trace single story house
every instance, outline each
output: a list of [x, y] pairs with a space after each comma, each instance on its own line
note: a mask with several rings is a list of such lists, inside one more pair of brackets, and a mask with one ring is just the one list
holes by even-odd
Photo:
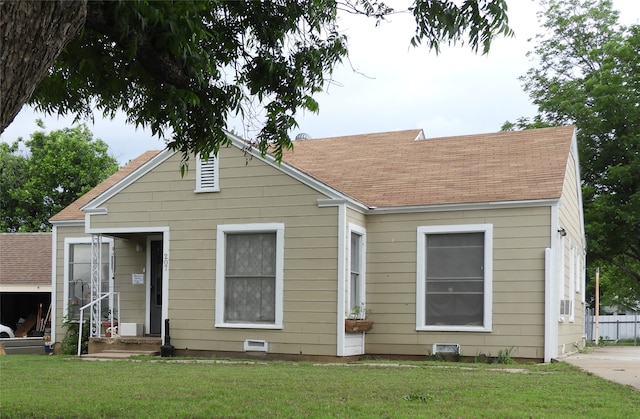
[[[177, 354], [236, 354], [263, 352], [268, 356], [343, 357], [358, 355], [412, 357], [453, 350], [464, 356], [491, 355], [513, 347], [513, 357], [548, 361], [584, 345], [585, 241], [575, 127], [569, 126], [533, 130], [427, 139], [421, 129], [320, 139], [297, 140], [279, 164], [271, 155], [262, 156], [241, 138], [229, 133], [232, 145], [205, 159], [193, 155], [188, 172], [180, 175], [181, 154], [167, 150], [146, 152], [52, 218], [55, 340], [63, 338], [62, 318], [78, 318], [78, 307], [100, 298], [116, 311], [120, 324], [136, 334], [165, 336], [165, 320], [170, 319], [170, 338]], [[372, 330], [346, 330], [346, 320], [364, 312], [373, 324]], [[100, 311], [92, 308], [95, 336]]]

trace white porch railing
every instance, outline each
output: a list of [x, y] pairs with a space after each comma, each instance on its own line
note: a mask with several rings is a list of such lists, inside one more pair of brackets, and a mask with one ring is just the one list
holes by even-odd
[[[117, 298], [117, 312], [120, 316], [120, 292], [107, 292], [97, 299], [83, 306], [79, 310], [80, 314], [79, 323], [78, 343], [77, 350], [77, 355], [80, 356], [82, 348], [83, 321], [84, 310], [90, 307], [94, 307], [96, 304], [101, 303], [104, 299], [114, 294]], [[111, 325], [112, 331], [113, 329], [114, 321], [113, 310], [110, 310], [109, 319]], [[97, 332], [97, 336], [100, 337], [101, 333], [101, 328], [98, 328]], [[92, 313], [96, 312], [96, 310], [92, 310]]]

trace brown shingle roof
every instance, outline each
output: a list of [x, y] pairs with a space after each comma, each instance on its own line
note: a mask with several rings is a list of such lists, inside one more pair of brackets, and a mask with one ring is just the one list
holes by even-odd
[[383, 207], [512, 201], [560, 198], [574, 126], [417, 140], [418, 130], [349, 136], [299, 141], [294, 143], [294, 150], [285, 153], [283, 160], [302, 171], [370, 207]]
[[52, 253], [51, 248], [52, 237], [51, 233], [0, 233], [0, 284], [6, 285], [10, 284], [29, 285], [51, 284], [51, 263]]
[[132, 160], [126, 165], [75, 201], [58, 213], [53, 216], [49, 221], [67, 221], [84, 220], [84, 214], [80, 209], [91, 201], [150, 160], [160, 152], [159, 150], [150, 150]]

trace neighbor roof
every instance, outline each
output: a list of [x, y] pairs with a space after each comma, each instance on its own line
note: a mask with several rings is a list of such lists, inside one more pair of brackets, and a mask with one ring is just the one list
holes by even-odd
[[573, 126], [427, 139], [416, 130], [294, 141], [294, 150], [285, 152], [283, 161], [369, 207], [391, 207], [552, 199], [561, 197], [564, 178], [574, 131]]
[[119, 170], [82, 196], [58, 213], [53, 216], [49, 221], [53, 222], [60, 221], [69, 221], [84, 220], [84, 214], [80, 209], [95, 198], [113, 186], [157, 155], [161, 151], [157, 150], [150, 150], [132, 160]]
[[5, 285], [51, 285], [51, 277], [52, 237], [51, 233], [0, 233], [0, 284]]

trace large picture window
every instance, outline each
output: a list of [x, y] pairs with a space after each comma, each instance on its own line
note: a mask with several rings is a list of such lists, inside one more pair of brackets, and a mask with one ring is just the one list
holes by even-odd
[[491, 331], [492, 249], [492, 225], [475, 225], [418, 227], [417, 310], [417, 330], [468, 331]]
[[280, 224], [250, 224], [246, 225], [218, 225], [218, 238], [216, 288], [216, 327], [280, 328], [282, 323], [282, 293], [284, 226]]

